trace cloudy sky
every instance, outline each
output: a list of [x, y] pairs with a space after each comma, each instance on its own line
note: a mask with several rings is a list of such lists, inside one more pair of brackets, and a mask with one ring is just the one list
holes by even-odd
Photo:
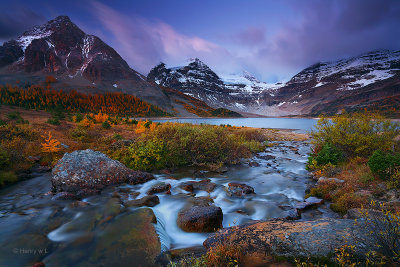
[[232, 73], [247, 70], [260, 79], [269, 82], [286, 80], [304, 68], [319, 61], [335, 60], [344, 57], [353, 56], [376, 49], [400, 50], [400, 0], [283, 0], [279, 1], [257, 0], [135, 0], [128, 1], [116, 0], [73, 0], [65, 1], [43, 0], [1, 0], [0, 43], [16, 37], [25, 30], [60, 15], [68, 15], [74, 23], [87, 33], [97, 35], [118, 51], [131, 67], [144, 74], [161, 61], [169, 65], [182, 65], [189, 58], [198, 57], [219, 73]]

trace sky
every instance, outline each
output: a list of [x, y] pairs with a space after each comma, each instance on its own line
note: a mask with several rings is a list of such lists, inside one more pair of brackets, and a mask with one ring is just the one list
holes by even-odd
[[244, 69], [263, 81], [270, 82], [285, 81], [306, 67], [321, 61], [330, 61], [357, 55], [377, 49], [400, 50], [400, 0], [266, 0], [132, 0], [128, 1], [116, 0], [72, 0], [66, 1], [44, 0], [2, 0], [0, 4], [0, 43], [17, 37], [26, 30], [35, 25], [39, 25], [59, 15], [67, 15], [79, 27], [88, 34], [95, 34], [116, 50], [128, 63], [132, 68], [146, 75], [152, 67], [163, 61], [169, 66], [177, 66], [185, 64], [186, 60], [197, 57], [219, 74], [241, 73]]

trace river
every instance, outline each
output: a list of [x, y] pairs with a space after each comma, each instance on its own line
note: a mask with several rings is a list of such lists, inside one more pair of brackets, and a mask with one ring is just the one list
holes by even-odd
[[[92, 258], [94, 252], [99, 245], [105, 246], [99, 241], [108, 225], [117, 225], [117, 231], [128, 231], [130, 229], [117, 224], [124, 214], [133, 212], [136, 208], [124, 208], [121, 204], [113, 202], [112, 193], [121, 189], [139, 193], [138, 198], [145, 196], [147, 191], [156, 183], [162, 182], [171, 184], [171, 194], [159, 193], [160, 203], [152, 208], [157, 218], [155, 227], [161, 242], [162, 250], [200, 246], [209, 234], [185, 232], [178, 227], [176, 221], [180, 209], [193, 197], [207, 196], [213, 199], [214, 204], [223, 210], [223, 226], [227, 227], [244, 223], [253, 220], [263, 220], [273, 218], [286, 217], [295, 204], [303, 201], [308, 180], [308, 172], [304, 169], [311, 146], [305, 142], [286, 141], [282, 142], [273, 142], [273, 146], [249, 160], [244, 160], [241, 164], [229, 167], [226, 173], [205, 172], [195, 168], [181, 168], [169, 174], [155, 173], [156, 179], [140, 185], [122, 185], [109, 187], [99, 195], [86, 198], [78, 206], [72, 201], [54, 201], [48, 193], [51, 189], [50, 174], [42, 174], [35, 178], [14, 185], [0, 191], [0, 266], [11, 266], [27, 265], [34, 260], [46, 262], [46, 266], [59, 266], [61, 262], [67, 266], [86, 266], [78, 264]], [[209, 179], [218, 186], [210, 193], [200, 190], [189, 192], [179, 187], [183, 182], [198, 181]], [[240, 198], [229, 196], [226, 189], [229, 182], [235, 182], [252, 186], [255, 190], [255, 194]], [[44, 249], [45, 253], [36, 255], [21, 253], [20, 249], [30, 247]]]

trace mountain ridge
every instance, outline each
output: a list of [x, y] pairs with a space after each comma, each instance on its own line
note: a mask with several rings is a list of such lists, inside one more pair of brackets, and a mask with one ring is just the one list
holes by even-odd
[[[335, 61], [319, 62], [302, 70], [285, 83], [268, 84], [257, 80], [250, 73], [245, 73], [240, 77], [224, 77], [214, 72], [202, 62], [203, 69], [207, 69], [206, 73], [202, 73], [200, 68], [195, 65], [168, 68], [162, 63], [153, 68], [147, 77], [148, 80], [157, 82], [158, 84], [171, 87], [202, 100], [214, 108], [221, 107], [240, 112], [246, 112], [268, 116], [311, 115], [326, 113], [331, 114], [341, 112], [342, 109], [355, 110], [357, 106], [365, 108], [365, 104], [380, 101], [384, 98], [400, 95], [400, 51], [384, 50], [375, 50], [360, 55]], [[338, 99], [346, 99], [355, 97], [352, 101], [347, 100], [348, 104], [336, 103]], [[203, 78], [198, 82], [186, 73], [197, 73], [197, 78]]]
[[77, 89], [80, 91], [95, 93], [112, 91], [126, 93], [134, 95], [168, 110], [172, 107], [163, 91], [158, 87], [147, 82], [146, 77], [131, 68], [123, 58], [111, 47], [104, 43], [101, 39], [94, 35], [86, 34], [66, 16], [59, 16], [44, 24], [36, 26], [22, 34], [17, 38], [4, 43], [0, 48], [0, 82], [13, 84], [17, 80], [27, 83], [42, 83], [45, 75], [54, 75], [58, 81], [53, 85], [64, 90]]

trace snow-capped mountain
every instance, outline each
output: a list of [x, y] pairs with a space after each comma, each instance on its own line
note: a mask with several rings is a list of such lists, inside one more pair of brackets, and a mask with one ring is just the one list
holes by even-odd
[[275, 101], [282, 113], [297, 114], [307, 114], [312, 113], [317, 114], [322, 112], [335, 113], [342, 109], [355, 109], [368, 106], [385, 98], [400, 95], [400, 51], [378, 50], [353, 57], [331, 62], [323, 62], [315, 64], [305, 69], [297, 74], [286, 83], [277, 93]]
[[335, 113], [342, 109], [355, 109], [371, 105], [388, 97], [400, 97], [400, 51], [378, 50], [354, 57], [331, 62], [323, 62], [315, 64], [301, 71], [285, 83], [268, 84], [260, 81], [246, 71], [241, 74], [219, 75], [198, 59], [192, 60], [185, 66], [168, 68], [163, 62], [151, 70], [147, 79], [161, 85], [173, 88], [204, 101], [211, 106], [228, 108], [237, 111], [273, 116], [290, 115], [317, 114], [322, 112]]
[[87, 91], [119, 91], [135, 95], [155, 104], [164, 107], [168, 106], [168, 100], [160, 88], [147, 82], [146, 77], [132, 69], [118, 53], [96, 36], [87, 34], [78, 27], [66, 16], [60, 16], [48, 22], [25, 32], [19, 38], [4, 43], [0, 48], [0, 82], [5, 83], [14, 83], [16, 79], [32, 84], [42, 82], [45, 75], [53, 75], [59, 81], [53, 86], [58, 86], [64, 90], [69, 88], [80, 89]]
[[195, 58], [189, 60], [185, 66], [175, 67], [167, 67], [163, 62], [152, 69], [148, 75], [146, 80], [154, 82], [160, 85], [176, 89], [186, 94], [204, 101], [209, 105], [216, 108], [221, 107], [241, 112], [247, 112], [247, 106], [253, 102], [257, 103], [259, 97], [262, 92], [268, 92], [272, 94], [278, 89], [280, 85], [261, 82], [247, 72], [239, 74], [218, 75], [199, 59]]
[[398, 110], [400, 103], [400, 51], [379, 50], [336, 61], [317, 63], [301, 71], [285, 83], [270, 84], [260, 81], [248, 72], [237, 74], [217, 74], [208, 66], [197, 58], [190, 60], [181, 67], [169, 67], [162, 63], [153, 68], [146, 77], [131, 68], [118, 53], [99, 38], [85, 33], [66, 16], [60, 16], [50, 21], [27, 31], [16, 39], [4, 43], [0, 48], [0, 84], [14, 84], [18, 82], [20, 86], [43, 83], [47, 74], [56, 77], [57, 82], [52, 84], [52, 88], [65, 90], [74, 89], [86, 92], [99, 92], [116, 91], [131, 94], [171, 111], [174, 109], [183, 110], [185, 99], [182, 95], [175, 99], [168, 94], [172, 91], [162, 87], [175, 89], [187, 95], [203, 101], [213, 108], [225, 108], [240, 112], [252, 113], [272, 116], [335, 113], [343, 109], [358, 109], [372, 106], [377, 107], [383, 106], [388, 109]]

